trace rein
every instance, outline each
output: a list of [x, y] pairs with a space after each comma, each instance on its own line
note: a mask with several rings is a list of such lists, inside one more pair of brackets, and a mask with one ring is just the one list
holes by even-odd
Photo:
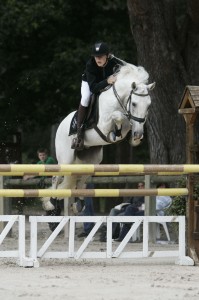
[[115, 96], [118, 101], [118, 102], [123, 110], [124, 110], [124, 114], [128, 119], [131, 125], [132, 125], [131, 120], [132, 120], [136, 121], [140, 123], [144, 123], [146, 118], [140, 118], [132, 115], [130, 111], [130, 109], [127, 109], [128, 103], [132, 101], [131, 100], [132, 94], [143, 97], [145, 97], [149, 95], [148, 93], [146, 94], [142, 94], [136, 93], [133, 89], [131, 90], [127, 100], [126, 106], [124, 106], [119, 95], [116, 90], [115, 85], [114, 83], [113, 85], [113, 91]]

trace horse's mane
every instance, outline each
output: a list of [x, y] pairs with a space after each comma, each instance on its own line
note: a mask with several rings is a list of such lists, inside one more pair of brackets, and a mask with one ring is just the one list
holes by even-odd
[[135, 82], [143, 83], [147, 84], [148, 82], [149, 75], [145, 69], [141, 66], [136, 66], [128, 63], [128, 64], [125, 65], [121, 67], [119, 72], [117, 76], [119, 78], [117, 79], [125, 77], [127, 74], [128, 76], [130, 75], [132, 80], [135, 80]]

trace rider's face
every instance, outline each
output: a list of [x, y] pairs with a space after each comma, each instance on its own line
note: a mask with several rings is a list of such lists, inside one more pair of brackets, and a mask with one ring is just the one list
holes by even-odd
[[102, 67], [106, 64], [107, 60], [107, 55], [104, 55], [100, 56], [96, 56], [94, 57], [95, 59], [96, 64], [100, 67]]

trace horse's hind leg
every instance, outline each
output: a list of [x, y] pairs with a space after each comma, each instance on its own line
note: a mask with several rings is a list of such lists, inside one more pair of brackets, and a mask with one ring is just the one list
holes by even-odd
[[[74, 175], [70, 175], [72, 176], [64, 176], [63, 181], [59, 184], [57, 188], [60, 189], [76, 189], [77, 187], [78, 176]], [[71, 214], [71, 209], [72, 205], [74, 202], [74, 198], [72, 197], [64, 197], [64, 215], [66, 216]]]
[[[46, 215], [49, 216], [59, 216], [61, 215], [61, 211], [62, 209], [60, 200], [62, 199], [59, 200], [56, 198], [51, 197], [50, 200], [51, 203], [53, 204], [54, 208], [55, 209], [46, 211]], [[58, 222], [49, 222], [49, 227], [51, 231], [54, 231], [58, 225], [60, 223]]]
[[[44, 197], [40, 200], [42, 200], [43, 207], [45, 211], [46, 209], [46, 215], [49, 216], [60, 216], [61, 214], [61, 204], [60, 200], [64, 200], [56, 197], [50, 196], [52, 197]], [[53, 176], [52, 179], [52, 186], [49, 188], [53, 190], [57, 189], [58, 185], [63, 181], [63, 177], [61, 176]], [[60, 223], [56, 222], [49, 222], [49, 227], [51, 231], [54, 231], [58, 225]]]
[[[55, 207], [53, 203], [54, 203], [54, 200], [51, 200], [57, 198], [55, 199], [62, 200], [55, 197], [44, 197], [42, 198], [41, 199], [43, 208], [47, 211], [51, 211], [55, 209]], [[53, 176], [52, 179], [52, 186], [48, 189], [52, 189], [53, 190], [58, 188], [59, 184], [63, 181], [63, 177], [61, 176]]]

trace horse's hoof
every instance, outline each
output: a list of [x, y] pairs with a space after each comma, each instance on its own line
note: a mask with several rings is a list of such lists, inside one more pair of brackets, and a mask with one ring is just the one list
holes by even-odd
[[[46, 215], [49, 216], [60, 216], [61, 214], [61, 209], [59, 206], [57, 207], [52, 210], [46, 212]], [[48, 224], [51, 231], [53, 232], [59, 224], [59, 222], [49, 222]]]
[[54, 205], [49, 201], [48, 202], [44, 202], [42, 205], [44, 210], [47, 211], [51, 211], [55, 209]]
[[58, 207], [54, 209], [46, 212], [46, 215], [49, 216], [60, 216], [61, 214], [61, 209], [62, 208]]
[[114, 143], [116, 141], [116, 137], [115, 132], [109, 132], [108, 136], [107, 134], [107, 139], [110, 143]]
[[122, 125], [120, 129], [118, 129], [116, 125], [115, 128], [115, 135], [118, 137], [122, 138]]
[[134, 147], [139, 146], [142, 141], [141, 139], [135, 139], [131, 138], [129, 141], [130, 145]]
[[49, 228], [52, 232], [56, 229], [59, 224], [60, 223], [49, 223], [48, 222]]

